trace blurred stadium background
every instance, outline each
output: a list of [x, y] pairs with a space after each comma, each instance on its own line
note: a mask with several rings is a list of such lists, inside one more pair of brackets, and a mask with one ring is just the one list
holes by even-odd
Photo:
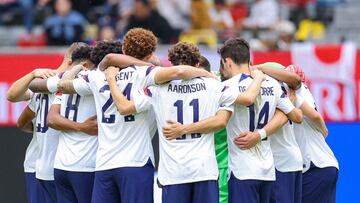
[[326, 119], [329, 130], [328, 141], [340, 163], [340, 169], [337, 196], [338, 203], [360, 202], [357, 192], [360, 176], [357, 169], [360, 168], [358, 147], [357, 143], [360, 131], [360, 0], [95, 0], [75, 0], [0, 0], [0, 158], [0, 202], [9, 203], [21, 203], [26, 201], [23, 169], [22, 164], [26, 147], [32, 137], [15, 128], [16, 121], [26, 103], [11, 104], [6, 99], [6, 92], [11, 83], [33, 69], [41, 67], [55, 68], [60, 64], [65, 47], [75, 41], [85, 41], [92, 45], [98, 40], [120, 39], [129, 28], [142, 27], [152, 30], [159, 38], [159, 48], [157, 53], [165, 65], [169, 65], [167, 58], [167, 50], [170, 45], [180, 40], [199, 44], [202, 52], [211, 62], [212, 70], [217, 71], [219, 66], [219, 59], [216, 48], [229, 37], [241, 36], [249, 41], [253, 51], [252, 56], [254, 64], [271, 61], [279, 62], [284, 65], [297, 64], [304, 69], [311, 90], [318, 105], [318, 109]]

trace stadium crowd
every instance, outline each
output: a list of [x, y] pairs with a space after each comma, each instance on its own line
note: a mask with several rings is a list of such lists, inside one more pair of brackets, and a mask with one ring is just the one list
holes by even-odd
[[[67, 45], [80, 40], [88, 42], [107, 39], [121, 39], [130, 28], [141, 27], [151, 30], [157, 35], [161, 44], [172, 44], [178, 41], [189, 41], [199, 44], [207, 44], [213, 47], [218, 43], [224, 42], [227, 38], [240, 36], [248, 40], [255, 50], [289, 49], [292, 42], [296, 41], [319, 40], [324, 39], [327, 29], [333, 22], [334, 10], [335, 6], [354, 0], [180, 0], [102, 0], [98, 1], [78, 0], [74, 1], [68, 0], [0, 0], [0, 25], [7, 26], [24, 23], [26, 30], [17, 41], [18, 45], [23, 46], [36, 45], [40, 46]], [[34, 32], [35, 25], [40, 25], [40, 31]]]

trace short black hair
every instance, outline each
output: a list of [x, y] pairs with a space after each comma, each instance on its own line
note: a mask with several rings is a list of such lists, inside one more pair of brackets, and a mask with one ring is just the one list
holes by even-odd
[[203, 68], [207, 71], [210, 72], [211, 70], [210, 62], [209, 62], [207, 58], [203, 56], [200, 56], [199, 65], [199, 66]]
[[92, 47], [88, 45], [84, 46], [83, 46], [76, 49], [72, 52], [71, 59], [73, 63], [77, 63], [81, 62], [85, 60], [90, 60], [91, 58]]
[[222, 47], [218, 51], [221, 56], [222, 59], [230, 58], [235, 62], [233, 63], [240, 65], [240, 64], [249, 63], [250, 61], [250, 47], [247, 41], [241, 38], [234, 38], [227, 40]]
[[113, 53], [122, 54], [122, 45], [120, 41], [100, 41], [96, 43], [91, 52], [91, 62], [92, 62], [97, 66], [107, 54]]

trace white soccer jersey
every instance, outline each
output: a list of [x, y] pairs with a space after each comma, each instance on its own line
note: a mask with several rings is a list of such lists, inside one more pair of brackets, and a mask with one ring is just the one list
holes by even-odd
[[[98, 144], [97, 140], [97, 136], [92, 136], [82, 132], [66, 131], [62, 131], [59, 135], [59, 142], [55, 158], [54, 168], [68, 171], [87, 172], [93, 172], [95, 169], [95, 165], [96, 153]], [[81, 96], [77, 94], [65, 94], [56, 96], [53, 104], [61, 104], [61, 109], [60, 114], [64, 117], [68, 119], [79, 123], [83, 122], [90, 117], [96, 115], [95, 104], [94, 99], [92, 95]], [[79, 77], [81, 77], [89, 71], [83, 71], [78, 74]]]
[[[275, 167], [278, 171], [282, 172], [286, 172], [301, 171], [302, 169], [302, 158], [300, 149], [296, 141], [294, 131], [294, 125], [290, 119], [284, 126], [269, 137], [271, 149], [273, 154]], [[285, 83], [284, 85], [287, 91], [288, 89]]]
[[37, 109], [36, 110], [36, 120], [34, 128], [37, 138], [39, 145], [39, 156], [36, 162], [36, 178], [43, 180], [54, 180], [54, 161], [58, 143], [58, 137], [59, 131], [52, 129], [47, 126], [47, 116], [51, 105], [55, 97], [53, 93], [57, 91], [57, 82], [60, 80], [61, 74], [57, 75], [47, 79], [47, 83], [48, 89], [52, 94], [36, 94]]
[[[97, 113], [97, 118], [99, 131], [98, 138], [99, 145], [98, 146], [96, 161], [96, 171], [111, 169], [121, 167], [139, 167], [145, 165], [150, 158], [154, 164], [154, 158], [151, 140], [154, 132], [150, 126], [155, 124], [155, 119], [148, 116], [149, 111], [138, 114], [125, 116], [120, 115], [111, 97], [109, 86], [106, 80], [104, 73], [97, 70], [98, 71], [89, 71], [89, 74], [81, 78], [75, 79], [73, 83], [76, 92], [81, 95], [86, 95], [93, 94]], [[132, 98], [133, 93], [138, 91], [148, 84], [154, 84], [148, 79], [150, 75], [156, 72], [152, 67], [140, 67], [132, 66], [123, 70], [116, 75], [117, 83], [120, 89], [128, 99]]]
[[[230, 107], [238, 95], [238, 93], [224, 86], [217, 80], [206, 78], [196, 78], [188, 81], [176, 80], [172, 81], [164, 85], [148, 87], [147, 92], [150, 102], [155, 112], [159, 135], [159, 149], [160, 157], [158, 173], [158, 180], [163, 185], [169, 185], [210, 180], [217, 180], [218, 174], [214, 143], [214, 133], [202, 134], [197, 133], [185, 135], [179, 138], [169, 141], [165, 138], [162, 132], [162, 127], [167, 125], [166, 120], [174, 120], [184, 124], [196, 122], [214, 115], [220, 109], [231, 110]], [[144, 102], [140, 102], [135, 98], [136, 107], [139, 112], [142, 109], [146, 109]]]
[[[326, 142], [322, 134], [309, 119], [305, 116], [302, 124], [295, 124], [294, 128], [295, 134], [296, 139], [299, 145], [303, 158], [303, 172], [306, 172], [310, 166], [310, 162], [313, 162], [315, 166], [320, 168], [329, 167], [334, 167], [339, 168], [338, 163], [332, 151]], [[299, 94], [303, 97], [305, 101], [314, 108], [316, 108], [315, 102], [313, 97], [311, 93], [305, 84], [302, 84], [301, 90]]]
[[[276, 80], [268, 76], [267, 76], [266, 80], [262, 82], [260, 95], [254, 105], [249, 106], [235, 105], [233, 114], [227, 126], [228, 143], [229, 151], [229, 172], [233, 173], [237, 179], [243, 180], [247, 179], [266, 180], [275, 180], [275, 173], [273, 157], [269, 142], [266, 138], [249, 150], [242, 150], [234, 143], [234, 139], [242, 132], [253, 131], [256, 129], [262, 129], [274, 115], [276, 107], [278, 108], [287, 114], [295, 108], [282, 88]], [[238, 88], [239, 92], [245, 92], [252, 81], [251, 77], [245, 74], [239, 74], [224, 82], [226, 85]]]
[[[35, 172], [35, 167], [36, 161], [39, 155], [39, 150], [36, 134], [34, 129], [31, 141], [28, 146], [26, 151], [24, 163], [24, 172], [28, 173], [32, 173]], [[32, 96], [28, 105], [31, 111], [36, 112], [36, 95], [32, 95]], [[32, 121], [34, 125], [35, 118], [33, 121]]]

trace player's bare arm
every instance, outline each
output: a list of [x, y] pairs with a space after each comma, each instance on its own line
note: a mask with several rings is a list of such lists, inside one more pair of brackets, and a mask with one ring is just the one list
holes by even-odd
[[208, 77], [215, 78], [215, 76], [211, 73], [203, 69], [197, 68], [191, 66], [185, 65], [181, 65], [177, 66], [167, 67], [160, 68], [160, 69], [155, 75], [155, 83], [158, 84], [162, 84], [168, 82], [172, 80], [180, 79], [185, 80], [189, 80], [198, 77]]
[[76, 65], [70, 70], [65, 72], [62, 78], [58, 83], [57, 87], [59, 92], [66, 94], [74, 94], [76, 93], [75, 89], [73, 85], [73, 80], [76, 76], [81, 70], [85, 69], [85, 67], [81, 65]]
[[172, 140], [182, 136], [183, 134], [200, 133], [207, 134], [226, 127], [227, 124], [230, 118], [232, 113], [229, 111], [223, 110], [221, 110], [216, 113], [216, 115], [203, 120], [201, 120], [197, 122], [189, 124], [183, 124], [170, 120], [166, 122], [170, 125], [162, 127], [163, 133], [167, 140]]
[[119, 71], [119, 69], [113, 66], [108, 67], [104, 72], [113, 98], [113, 102], [114, 102], [118, 110], [121, 115], [128, 115], [136, 113], [136, 110], [135, 105], [133, 101], [129, 101], [120, 90], [118, 86], [117, 85], [115, 77]]
[[13, 83], [7, 92], [7, 99], [12, 102], [25, 101], [30, 99], [30, 93], [28, 90], [29, 86], [34, 79], [38, 78], [42, 78], [44, 79], [55, 75], [57, 71], [50, 69], [36, 69], [34, 70]]
[[235, 102], [236, 104], [241, 105], [247, 106], [251, 105], [255, 102], [256, 98], [260, 91], [261, 86], [261, 82], [265, 79], [265, 75], [260, 71], [259, 70], [255, 70], [251, 72], [254, 78], [252, 82], [249, 86], [247, 90], [243, 93], [239, 94]]
[[107, 54], [100, 63], [99, 66], [100, 70], [103, 71], [109, 67], [112, 66], [114, 66], [122, 68], [127, 67], [131, 65], [144, 66], [151, 66], [152, 64], [135, 58], [133, 57], [122, 54], [116, 54], [110, 53], [112, 54]]
[[[249, 149], [253, 147], [258, 143], [261, 141], [261, 132], [262, 131], [258, 130], [254, 132], [242, 132], [239, 136], [234, 139], [234, 143], [241, 149], [244, 150]], [[288, 118], [287, 117], [282, 111], [277, 109], [272, 119], [264, 126], [263, 131], [264, 133], [265, 131], [265, 137], [269, 137], [270, 136], [282, 127], [288, 122]]]
[[320, 113], [318, 112], [313, 108], [305, 101], [300, 107], [300, 108], [304, 115], [308, 117], [322, 133], [324, 137], [327, 137], [328, 133], [328, 129], [327, 128], [324, 120]]
[[27, 106], [22, 112], [20, 116], [17, 121], [17, 128], [18, 128], [25, 132], [31, 133], [33, 132], [33, 128], [32, 121], [35, 117], [37, 115]]
[[280, 81], [285, 83], [292, 89], [297, 89], [301, 87], [301, 78], [296, 74], [288, 71], [284, 69], [284, 70], [279, 69], [275, 68], [258, 65], [259, 66], [253, 66], [256, 68], [262, 71], [266, 74]]
[[51, 106], [47, 119], [48, 125], [48, 126], [54, 129], [62, 131], [70, 131], [83, 132], [90, 135], [96, 135], [98, 134], [98, 130], [96, 116], [93, 116], [89, 118], [85, 121], [81, 123], [75, 122], [68, 119], [60, 115], [61, 104], [55, 104]]

